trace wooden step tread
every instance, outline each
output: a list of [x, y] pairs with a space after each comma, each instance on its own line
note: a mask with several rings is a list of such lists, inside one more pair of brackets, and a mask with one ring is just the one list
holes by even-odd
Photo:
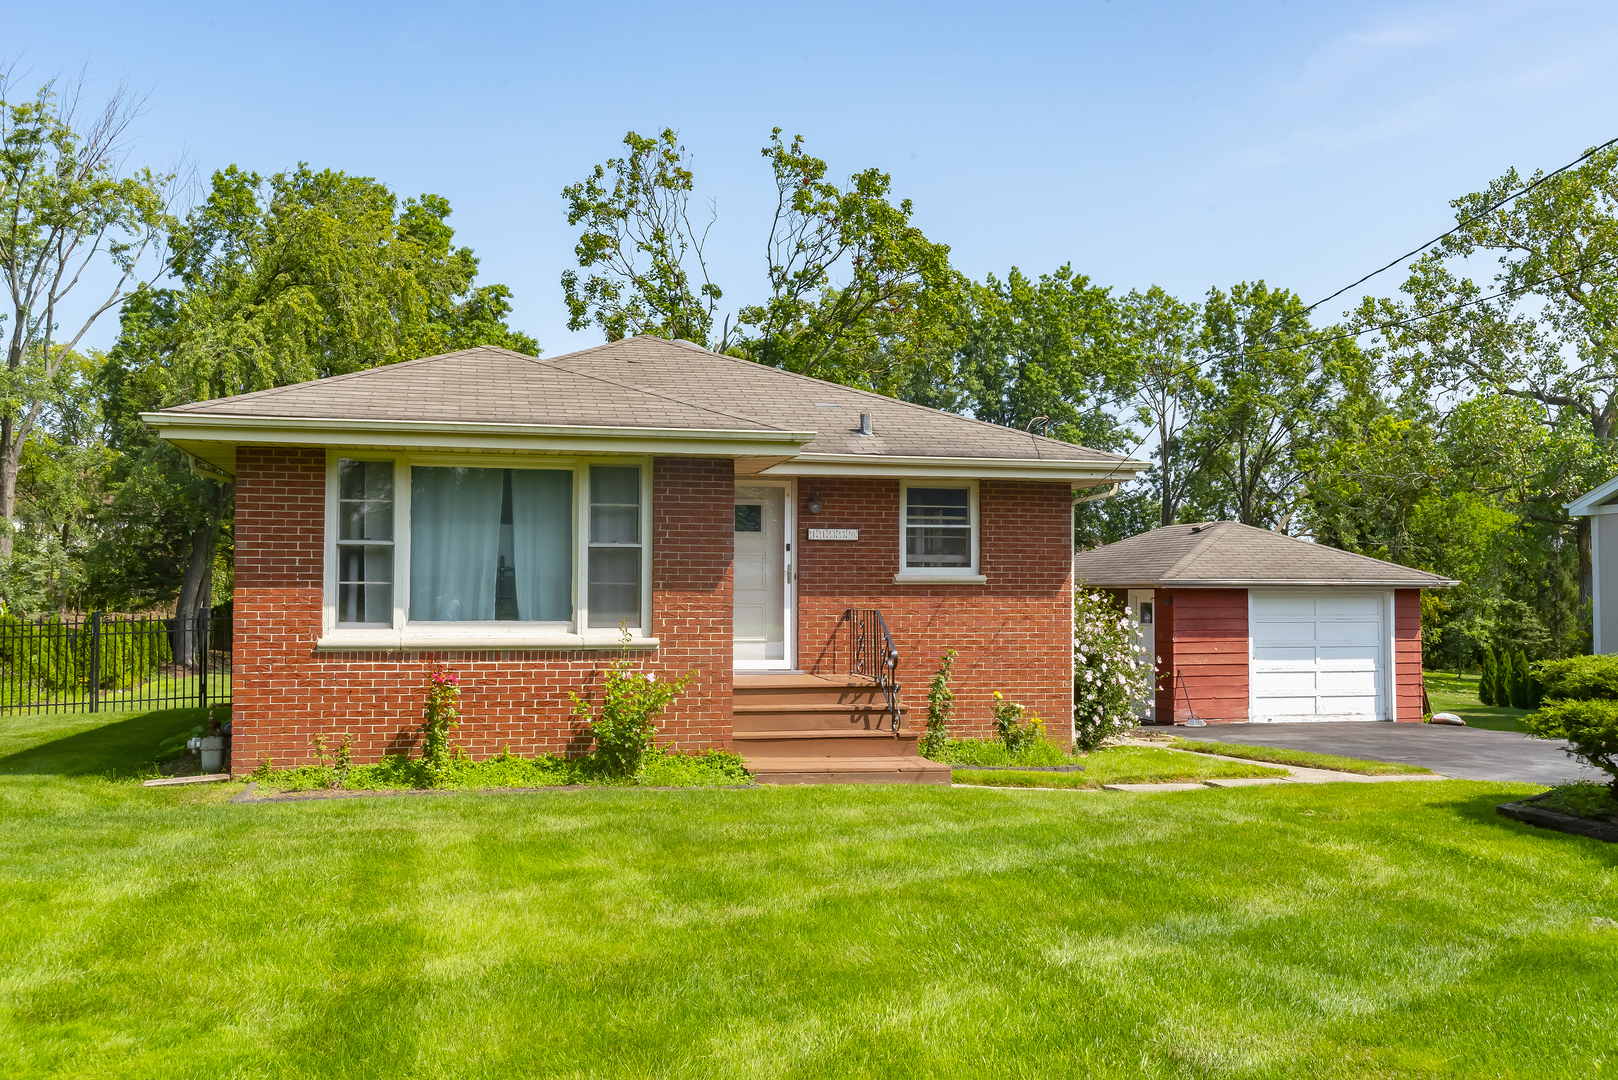
[[738, 672], [733, 675], [733, 687], [738, 690], [755, 689], [800, 688], [847, 688], [870, 689], [878, 686], [876, 679], [870, 676], [850, 675], [826, 676], [802, 673]]
[[903, 757], [895, 756], [890, 758], [844, 759], [822, 757], [774, 758], [746, 762], [747, 767], [756, 774], [760, 773], [832, 770], [854, 772], [939, 771], [950, 773], [949, 766], [913, 756]]

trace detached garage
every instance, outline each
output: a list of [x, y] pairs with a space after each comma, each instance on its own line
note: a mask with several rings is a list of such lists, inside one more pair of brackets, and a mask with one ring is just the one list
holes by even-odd
[[1391, 720], [1418, 722], [1422, 719], [1420, 590], [1450, 587], [1457, 583], [1439, 576], [1232, 522], [1168, 526], [1075, 556], [1075, 578], [1080, 583], [1112, 592], [1137, 624], [1142, 640], [1158, 657], [1158, 690], [1150, 721], [1183, 723], [1194, 716], [1206, 721]]

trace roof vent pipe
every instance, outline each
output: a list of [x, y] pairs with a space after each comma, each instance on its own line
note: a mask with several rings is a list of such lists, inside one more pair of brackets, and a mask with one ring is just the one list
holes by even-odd
[[867, 413], [861, 413], [860, 418], [859, 435], [868, 436], [872, 434], [872, 429], [871, 414]]

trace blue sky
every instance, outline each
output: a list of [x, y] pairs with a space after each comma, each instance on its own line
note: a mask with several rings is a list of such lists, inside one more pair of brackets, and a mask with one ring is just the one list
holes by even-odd
[[[149, 96], [130, 157], [163, 165], [183, 156], [203, 174], [232, 163], [269, 173], [302, 161], [380, 178], [404, 196], [431, 190], [451, 199], [458, 237], [483, 258], [483, 280], [506, 282], [516, 291], [514, 325], [535, 335], [550, 355], [599, 342], [599, 331], [569, 333], [557, 279], [573, 258], [559, 190], [615, 151], [625, 130], [676, 128], [695, 155], [699, 193], [718, 202], [712, 249], [727, 299], [751, 300], [760, 286], [770, 182], [758, 149], [778, 125], [843, 174], [874, 164], [892, 173], [895, 195], [914, 199], [917, 221], [966, 274], [1049, 271], [1065, 262], [1120, 291], [1156, 283], [1189, 300], [1216, 286], [1261, 277], [1315, 300], [1452, 224], [1448, 203], [1510, 168], [1554, 168], [1618, 131], [1618, 6], [1598, 3], [1082, 3], [1069, 4], [497, 4], [56, 4], [13, 9], [4, 47], [23, 83], [86, 69], [94, 96], [122, 80]], [[107, 345], [116, 326], [108, 319], [89, 343]]]

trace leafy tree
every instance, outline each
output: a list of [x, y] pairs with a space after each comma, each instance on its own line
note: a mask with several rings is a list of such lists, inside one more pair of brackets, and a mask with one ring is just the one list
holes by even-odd
[[[140, 168], [121, 175], [122, 139], [138, 111], [120, 89], [99, 112], [87, 116], [79, 111], [82, 86], [71, 88], [64, 99], [49, 82], [29, 98], [15, 98], [10, 80], [0, 75], [0, 278], [7, 291], [6, 363], [0, 409], [0, 531], [0, 558], [9, 559], [13, 551], [18, 477], [26, 444], [55, 404], [62, 370], [87, 332], [102, 315], [117, 308], [130, 293], [143, 263], [160, 244], [171, 221], [165, 201], [174, 176]], [[91, 300], [87, 313], [65, 339], [57, 337], [68, 303], [86, 271], [109, 262], [117, 276], [102, 300]]]
[[1194, 422], [1185, 433], [1186, 459], [1192, 468], [1186, 506], [1192, 515], [1204, 519], [1227, 519], [1284, 532], [1297, 532], [1304, 471], [1300, 455], [1330, 399], [1329, 387], [1355, 355], [1352, 342], [1311, 329], [1304, 306], [1295, 294], [1259, 283], [1240, 283], [1228, 292], [1211, 289], [1203, 308], [1202, 347], [1208, 355], [1205, 364], [1208, 383]]
[[1120, 302], [1120, 318], [1125, 348], [1134, 362], [1135, 403], [1140, 421], [1157, 444], [1152, 453], [1157, 462], [1146, 478], [1156, 489], [1160, 526], [1173, 524], [1189, 478], [1180, 460], [1183, 433], [1194, 424], [1199, 405], [1214, 392], [1204, 373], [1197, 348], [1201, 331], [1201, 308], [1181, 302], [1155, 285], [1143, 293], [1134, 290]]
[[177, 613], [194, 614], [209, 593], [221, 537], [229, 537], [229, 485], [192, 474], [176, 450], [156, 440], [138, 421], [139, 411], [187, 401], [253, 391], [487, 343], [536, 355], [535, 340], [506, 326], [511, 294], [504, 285], [476, 285], [477, 260], [469, 248], [454, 246], [447, 200], [432, 194], [403, 202], [376, 180], [302, 166], [267, 178], [232, 167], [215, 174], [208, 197], [173, 232], [171, 270], [178, 284], [170, 290], [148, 290], [129, 304], [103, 376], [115, 444], [125, 457], [103, 549], [91, 556], [98, 566], [125, 568], [103, 583], [108, 592], [152, 590], [155, 597], [173, 596], [174, 569], [179, 566]]
[[[1458, 228], [1415, 264], [1403, 288], [1404, 300], [1367, 300], [1358, 311], [1362, 326], [1379, 332], [1392, 378], [1432, 400], [1462, 400], [1481, 393], [1512, 397], [1536, 404], [1546, 428], [1566, 433], [1574, 423], [1583, 427], [1592, 442], [1606, 449], [1612, 443], [1618, 412], [1618, 201], [1618, 147], [1592, 154], [1579, 166], [1548, 179], [1536, 171], [1532, 190], [1506, 201], [1525, 184], [1512, 169], [1482, 190], [1453, 201]], [[1589, 598], [1590, 559], [1588, 522], [1582, 520], [1565, 525], [1575, 535], [1580, 563], [1580, 606]], [[1487, 287], [1457, 273], [1455, 261], [1493, 255], [1499, 267]], [[1588, 473], [1569, 477], [1590, 487], [1607, 476]], [[1610, 453], [1605, 451], [1596, 456], [1610, 469]]]
[[827, 179], [827, 163], [806, 153], [800, 136], [786, 143], [777, 128], [761, 152], [771, 166], [777, 199], [765, 247], [765, 299], [718, 318], [724, 291], [711, 277], [704, 253], [706, 237], [717, 216], [711, 209], [706, 222], [693, 222], [689, 209], [695, 183], [690, 155], [671, 128], [654, 137], [625, 134], [626, 153], [594, 168], [590, 176], [564, 189], [569, 225], [584, 227], [575, 251], [580, 267], [561, 276], [572, 330], [598, 325], [610, 341], [641, 333], [686, 340], [799, 373], [894, 394], [915, 365], [939, 364], [959, 300], [960, 280], [948, 264], [948, 247], [929, 241], [912, 223], [912, 203], [891, 201], [891, 177], [874, 168], [855, 174], [842, 186]]
[[1115, 449], [1125, 444], [1126, 432], [1117, 408], [1132, 393], [1134, 371], [1120, 342], [1116, 306], [1107, 290], [1065, 266], [1034, 281], [1014, 267], [1004, 283], [991, 274], [984, 284], [970, 286], [970, 317], [956, 355], [964, 408], [978, 419], [1104, 449]]

